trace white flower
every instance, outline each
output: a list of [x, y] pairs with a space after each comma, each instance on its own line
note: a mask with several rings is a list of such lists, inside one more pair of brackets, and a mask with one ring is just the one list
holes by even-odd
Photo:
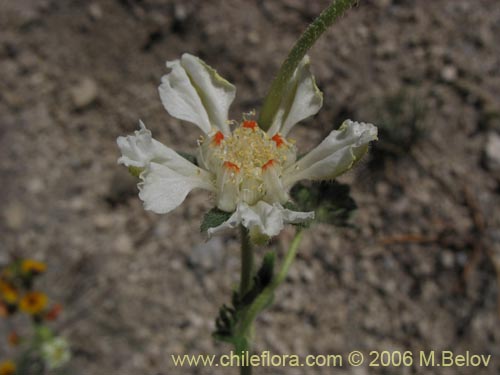
[[234, 212], [228, 221], [219, 226], [209, 230], [209, 235], [242, 224], [252, 232], [270, 237], [278, 234], [286, 223], [299, 223], [313, 218], [314, 213], [295, 212], [282, 207], [289, 199], [288, 192], [295, 183], [301, 180], [331, 180], [348, 170], [367, 152], [369, 142], [377, 139], [377, 129], [374, 125], [346, 120], [339, 129], [331, 132], [323, 142], [298, 161], [295, 143], [287, 137], [294, 125], [318, 112], [322, 105], [322, 94], [317, 87], [309, 68], [309, 60], [306, 55], [291, 78], [269, 130], [264, 132], [255, 121], [245, 119], [232, 130], [228, 115], [229, 108], [235, 96], [236, 88], [198, 58], [189, 54], [184, 54], [181, 59], [166, 63], [171, 72], [162, 78], [159, 93], [164, 107], [173, 117], [190, 122], [199, 127], [205, 135], [199, 145], [196, 165], [154, 139], [142, 122], [135, 135], [116, 139], [123, 155], [118, 162], [127, 166], [141, 169], [140, 197], [143, 201], [146, 209], [158, 213], [167, 213], [180, 205], [192, 189], [199, 188], [215, 193], [217, 208], [227, 212]]
[[60, 337], [55, 337], [43, 343], [41, 347], [41, 352], [44, 360], [46, 364], [49, 369], [55, 369], [60, 367], [67, 363], [70, 360], [71, 354], [68, 343], [64, 338]]

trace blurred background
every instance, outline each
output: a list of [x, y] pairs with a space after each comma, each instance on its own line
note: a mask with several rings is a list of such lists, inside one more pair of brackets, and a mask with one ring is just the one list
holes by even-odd
[[[239, 273], [238, 237], [231, 234], [208, 242], [199, 229], [201, 217], [212, 206], [206, 192], [195, 192], [172, 214], [161, 216], [144, 211], [137, 195], [136, 181], [117, 162], [116, 137], [134, 132], [141, 118], [157, 139], [184, 152], [195, 150], [199, 129], [171, 118], [162, 107], [156, 88], [167, 70], [164, 63], [188, 51], [202, 58], [239, 89], [230, 115], [239, 121], [242, 113], [258, 108], [272, 78], [296, 38], [330, 1], [324, 0], [67, 0], [0, 0], [0, 168], [2, 200], [0, 207], [0, 265], [19, 255], [47, 262], [47, 273], [40, 281], [50, 297], [65, 305], [56, 327], [72, 344], [71, 374], [214, 374], [213, 369], [173, 367], [170, 354], [224, 354], [230, 348], [211, 339], [217, 309], [228, 300]], [[339, 180], [350, 185], [358, 207], [353, 228], [341, 230], [319, 224], [308, 231], [287, 282], [280, 288], [275, 305], [258, 319], [257, 351], [299, 355], [345, 353], [354, 350], [449, 350], [493, 355], [489, 368], [338, 368], [337, 374], [497, 374], [500, 370], [500, 338], [497, 272], [500, 268], [500, 4], [497, 0], [363, 0], [322, 37], [310, 53], [317, 84], [324, 93], [324, 107], [316, 117], [296, 127], [292, 135], [305, 152], [348, 118], [378, 124], [380, 138], [363, 164]], [[259, 369], [257, 374], [330, 374], [331, 368], [294, 369]], [[0, 319], [0, 338], [7, 335], [12, 324]], [[12, 352], [1, 340], [0, 359]], [[234, 374], [236, 369], [217, 369], [216, 374]]]

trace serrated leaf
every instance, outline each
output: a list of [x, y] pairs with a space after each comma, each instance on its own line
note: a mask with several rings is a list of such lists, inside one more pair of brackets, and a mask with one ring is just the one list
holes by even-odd
[[[219, 313], [216, 319], [216, 329], [212, 337], [222, 341], [235, 343], [242, 338], [237, 336], [238, 326], [247, 310], [259, 296], [263, 292], [265, 288], [269, 286], [273, 280], [274, 274], [274, 269], [276, 254], [273, 252], [269, 252], [264, 257], [261, 265], [253, 279], [254, 281], [250, 290], [242, 296], [236, 291], [233, 292], [231, 306], [224, 305], [220, 308]], [[272, 300], [272, 295], [266, 306], [267, 308]]]
[[294, 186], [291, 191], [291, 195], [293, 202], [290, 206], [299, 211], [315, 211], [315, 221], [342, 227], [352, 226], [350, 222], [352, 215], [357, 208], [357, 206], [350, 194], [350, 186], [334, 181], [330, 183], [309, 183], [311, 184], [300, 183]]
[[205, 233], [211, 228], [216, 227], [220, 225], [229, 219], [231, 215], [231, 213], [226, 212], [216, 208], [213, 208], [208, 212], [204, 215], [202, 223], [200, 227], [201, 232]]

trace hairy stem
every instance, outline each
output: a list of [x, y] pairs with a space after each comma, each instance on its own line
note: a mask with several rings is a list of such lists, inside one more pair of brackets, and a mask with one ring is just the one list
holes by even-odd
[[259, 118], [259, 126], [264, 130], [268, 130], [277, 111], [284, 90], [298, 65], [307, 52], [314, 44], [321, 35], [348, 9], [358, 0], [333, 0], [331, 4], [311, 23], [294, 45], [286, 59], [283, 63], [277, 75], [273, 81], [263, 104]]
[[[249, 291], [252, 286], [253, 262], [253, 248], [248, 231], [245, 227], [241, 226], [241, 276], [239, 292], [240, 290], [240, 296], [244, 296]], [[240, 338], [239, 344], [235, 346], [236, 354], [240, 355], [245, 352], [250, 351], [251, 347], [251, 342], [248, 333], [251, 329], [251, 325], [249, 325], [248, 329], [243, 332], [244, 336]], [[252, 366], [240, 366], [240, 375], [252, 375]]]
[[249, 235], [248, 231], [245, 227], [241, 226], [241, 270], [240, 293], [241, 296], [248, 292], [251, 287], [252, 282], [253, 262], [253, 247]]
[[268, 287], [265, 288], [248, 309], [243, 319], [241, 326], [241, 332], [248, 332], [251, 328], [253, 322], [257, 316], [269, 303], [276, 289], [285, 279], [288, 273], [289, 269], [295, 258], [302, 238], [302, 230], [299, 228], [285, 256], [283, 263], [279, 272]]

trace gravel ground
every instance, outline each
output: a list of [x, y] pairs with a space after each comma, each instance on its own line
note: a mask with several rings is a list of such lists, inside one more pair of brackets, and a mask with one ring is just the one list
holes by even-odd
[[[195, 149], [198, 129], [168, 117], [156, 93], [160, 77], [167, 72], [164, 63], [188, 51], [201, 57], [239, 88], [232, 114], [234, 118], [257, 107], [285, 54], [306, 25], [329, 3], [325, 0], [212, 0], [101, 0], [97, 1], [5, 0], [0, 2], [0, 167], [3, 203], [0, 207], [0, 262], [6, 262], [9, 253], [45, 260], [51, 269], [42, 281], [52, 297], [66, 306], [58, 327], [73, 344], [72, 374], [235, 374], [235, 369], [173, 368], [170, 354], [226, 353], [229, 347], [212, 341], [213, 319], [239, 277], [238, 237], [229, 235], [208, 242], [199, 231], [200, 216], [212, 206], [205, 192], [195, 192], [173, 213], [162, 217], [143, 211], [133, 179], [117, 164], [116, 136], [132, 133], [140, 117], [160, 140], [185, 152]], [[301, 125], [292, 133], [302, 151], [311, 148], [347, 117], [384, 126], [380, 141], [365, 163], [339, 180], [350, 184], [359, 207], [354, 228], [340, 230], [318, 224], [307, 233], [289, 278], [279, 291], [275, 305], [259, 318], [256, 350], [305, 355], [377, 350], [449, 350], [493, 355], [489, 368], [378, 368], [342, 366], [337, 374], [499, 374], [500, 338], [496, 269], [500, 269], [500, 8], [498, 0], [364, 0], [326, 33], [310, 53], [316, 78], [326, 100], [321, 114]], [[259, 374], [330, 374], [332, 368], [290, 369], [260, 369]], [[7, 326], [0, 322], [0, 334], [5, 335]], [[281, 237], [286, 243], [291, 233], [286, 231]]]

